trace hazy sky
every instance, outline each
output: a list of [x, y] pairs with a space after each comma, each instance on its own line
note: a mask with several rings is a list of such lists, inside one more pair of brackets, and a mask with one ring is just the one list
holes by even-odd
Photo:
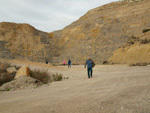
[[61, 29], [70, 24], [74, 21], [78, 19], [82, 16], [89, 10], [97, 7], [110, 2], [117, 1], [119, 0], [0, 0], [0, 22], [8, 22], [23, 23], [27, 23], [31, 25], [40, 30], [44, 31], [49, 32]]

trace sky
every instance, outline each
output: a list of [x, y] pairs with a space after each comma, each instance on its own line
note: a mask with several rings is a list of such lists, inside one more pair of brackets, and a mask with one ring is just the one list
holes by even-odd
[[82, 16], [89, 10], [103, 5], [114, 1], [119, 1], [117, 0], [0, 0], [0, 22], [8, 22], [23, 23], [27, 23], [35, 27], [36, 29], [47, 32], [50, 32], [62, 29], [73, 22], [77, 20]]

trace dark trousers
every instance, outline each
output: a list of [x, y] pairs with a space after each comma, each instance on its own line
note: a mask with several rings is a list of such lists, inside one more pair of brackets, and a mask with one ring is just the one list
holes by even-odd
[[88, 76], [88, 78], [92, 77], [93, 70], [91, 69], [93, 68], [87, 68]]

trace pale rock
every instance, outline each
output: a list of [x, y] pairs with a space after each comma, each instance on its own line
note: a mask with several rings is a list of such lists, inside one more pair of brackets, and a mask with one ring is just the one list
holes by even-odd
[[24, 66], [20, 68], [17, 72], [15, 76], [15, 78], [19, 78], [21, 76], [30, 76], [30, 71], [28, 67], [26, 66]]
[[15, 67], [14, 67], [10, 67], [6, 69], [8, 73], [18, 72], [17, 71]]

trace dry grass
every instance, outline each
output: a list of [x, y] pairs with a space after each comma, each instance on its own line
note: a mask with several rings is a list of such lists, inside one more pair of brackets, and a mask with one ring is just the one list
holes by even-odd
[[130, 66], [146, 66], [150, 64], [150, 63], [137, 63], [133, 64], [128, 65]]
[[[0, 75], [0, 86], [4, 84], [13, 80], [15, 76], [16, 73], [10, 73], [12, 74], [5, 72], [3, 69], [3, 73], [1, 70]], [[2, 72], [2, 73], [1, 74], [1, 72]]]
[[150, 29], [143, 29], [143, 31], [141, 32], [145, 33], [149, 31], [150, 31]]
[[47, 72], [42, 72], [38, 70], [34, 71], [31, 71], [30, 74], [31, 77], [41, 81], [43, 84], [47, 84], [47, 83], [51, 82], [51, 78]]
[[[44, 84], [51, 83], [49, 82], [56, 81], [61, 81], [63, 77], [62, 78], [62, 74], [57, 74], [59, 73], [53, 74], [49, 74], [49, 73], [45, 71], [43, 72], [39, 70], [34, 70], [36, 71], [31, 70], [33, 71], [30, 71], [30, 75], [31, 77], [36, 79], [40, 81]], [[15, 74], [17, 73], [11, 73], [11, 74], [6, 71], [7, 68], [11, 66], [8, 64], [6, 64], [0, 63], [0, 86], [4, 84], [13, 80], [14, 80]], [[18, 71], [20, 68], [21, 67], [14, 66]]]
[[5, 64], [1, 63], [0, 64], [0, 86], [4, 84], [13, 80], [16, 73], [11, 73], [11, 74], [6, 71], [6, 69], [10, 67], [10, 65], [6, 63]]
[[144, 39], [140, 41], [141, 44], [145, 44], [150, 43], [150, 39]]
[[59, 73], [54, 74], [50, 74], [47, 72], [46, 71], [42, 72], [38, 70], [34, 71], [31, 71], [30, 75], [31, 77], [41, 81], [43, 84], [46, 84], [53, 81], [61, 81], [62, 79], [62, 74], [57, 74]]
[[53, 75], [52, 78], [53, 76], [53, 81], [61, 81], [62, 79], [62, 74], [61, 74], [55, 73], [57, 74], [53, 74]]

